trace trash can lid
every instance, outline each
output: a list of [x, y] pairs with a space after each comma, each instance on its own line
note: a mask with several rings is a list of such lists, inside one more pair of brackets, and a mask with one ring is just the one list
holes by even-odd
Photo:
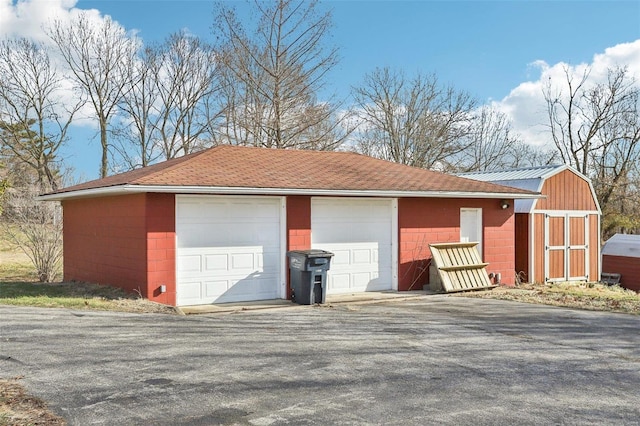
[[311, 249], [307, 250], [292, 250], [288, 252], [287, 251], [287, 255], [294, 254], [303, 255], [309, 258], [326, 257], [330, 257], [334, 256], [334, 253], [327, 251], [319, 249]]

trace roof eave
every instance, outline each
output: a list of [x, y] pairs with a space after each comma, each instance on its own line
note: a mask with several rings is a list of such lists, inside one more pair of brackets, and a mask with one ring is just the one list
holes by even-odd
[[406, 197], [429, 198], [479, 198], [502, 199], [534, 199], [542, 197], [542, 194], [531, 193], [527, 194], [517, 193], [489, 192], [455, 191], [410, 191], [388, 190], [309, 189], [299, 188], [262, 188], [228, 187], [188, 186], [178, 186], [134, 185], [133, 184], [115, 186], [41, 195], [37, 200], [46, 201], [60, 201], [71, 199], [153, 192], [158, 193], [195, 194], [238, 195], [295, 195], [373, 197], [388, 197], [397, 198]]

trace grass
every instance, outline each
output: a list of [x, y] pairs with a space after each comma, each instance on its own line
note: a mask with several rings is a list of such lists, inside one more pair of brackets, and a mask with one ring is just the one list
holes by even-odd
[[175, 314], [175, 310], [171, 307], [156, 303], [113, 287], [87, 283], [74, 282], [52, 283], [39, 283], [20, 281], [4, 281], [0, 280], [0, 303], [5, 305], [93, 310], [145, 313], [156, 313]]
[[25, 306], [55, 308], [82, 309], [147, 313], [176, 313], [173, 308], [146, 300], [134, 294], [127, 293], [120, 289], [112, 287], [86, 283], [50, 283], [12, 282], [0, 281], [0, 304], [19, 306]]
[[640, 315], [640, 294], [616, 285], [610, 286], [598, 283], [566, 282], [564, 283], [542, 284], [537, 283], [531, 284], [527, 283], [514, 287], [499, 287], [492, 290], [462, 293], [456, 294], [456, 296], [506, 300], [590, 310], [617, 312]]
[[173, 308], [144, 299], [136, 294], [127, 293], [122, 289], [94, 284], [77, 282], [43, 283], [36, 282], [36, 275], [26, 255], [21, 258], [18, 253], [5, 250], [0, 243], [0, 304], [19, 306], [98, 310], [145, 313], [163, 313], [172, 314], [176, 312]]
[[37, 280], [37, 278], [32, 266], [28, 263], [24, 262], [9, 262], [5, 261], [5, 262], [0, 263], [0, 282], [11, 281], [33, 282]]

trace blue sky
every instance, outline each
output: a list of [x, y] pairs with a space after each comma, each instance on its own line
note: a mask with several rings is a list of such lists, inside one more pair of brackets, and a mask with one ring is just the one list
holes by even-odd
[[[602, 69], [613, 64], [628, 65], [640, 79], [640, 1], [352, 1], [331, 0], [321, 2], [321, 8], [332, 10], [334, 25], [331, 40], [339, 49], [341, 61], [329, 77], [327, 88], [341, 97], [348, 96], [349, 88], [359, 83], [364, 75], [377, 67], [388, 66], [403, 70], [409, 75], [417, 71], [436, 74], [441, 81], [468, 92], [482, 102], [492, 102], [513, 117], [515, 129], [533, 144], [543, 144], [545, 139], [539, 132], [541, 81], [556, 75], [564, 65], [578, 72], [585, 66], [595, 67], [594, 78], [604, 75]], [[75, 9], [96, 9], [101, 15], [108, 15], [128, 30], [135, 30], [145, 42], [159, 42], [171, 33], [183, 29], [212, 41], [213, 1], [179, 0], [0, 0], [0, 35], [25, 35], [37, 38], [40, 26], [53, 16], [68, 14]], [[70, 160], [84, 178], [96, 178], [99, 159], [97, 138], [87, 148], [72, 140], [67, 150]], [[245, 1], [229, 1], [242, 12], [248, 10]], [[83, 132], [82, 138], [93, 137], [94, 133]]]
[[[536, 61], [577, 63], [590, 61], [594, 54], [622, 42], [629, 42], [640, 38], [640, 1], [353, 1], [331, 0], [321, 3], [321, 8], [333, 11], [334, 25], [331, 41], [340, 48], [341, 62], [332, 75], [331, 85], [340, 93], [347, 93], [350, 86], [358, 84], [364, 74], [379, 66], [398, 67], [409, 73], [416, 71], [435, 72], [440, 79], [483, 99], [501, 99], [520, 83], [530, 78], [535, 71], [528, 65]], [[214, 36], [212, 29], [213, 6], [211, 1], [146, 0], [138, 1], [89, 1], [79, 0], [75, 7], [97, 9], [109, 15], [128, 29], [137, 29], [144, 41], [160, 41], [168, 34], [185, 28], [197, 35], [211, 40]], [[228, 1], [242, 11], [247, 9], [247, 3], [243, 1]]]

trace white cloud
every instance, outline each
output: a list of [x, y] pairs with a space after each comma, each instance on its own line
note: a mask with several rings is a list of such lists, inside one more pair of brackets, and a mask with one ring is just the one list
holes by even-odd
[[[0, 37], [24, 37], [36, 41], [42, 42], [47, 41], [47, 37], [42, 27], [48, 25], [51, 21], [56, 20], [66, 21], [80, 10], [73, 8], [78, 0], [0, 0]], [[99, 11], [93, 10], [89, 12], [95, 15], [99, 15]]]
[[[51, 58], [60, 70], [62, 75], [68, 75], [61, 57], [57, 55], [52, 41], [47, 35], [46, 30], [57, 20], [64, 25], [82, 13], [90, 21], [99, 23], [106, 18], [98, 9], [84, 9], [76, 8], [77, 0], [0, 0], [0, 39], [23, 37], [50, 47]], [[61, 87], [57, 97], [62, 101], [61, 108], [70, 108], [78, 102], [77, 92], [73, 90], [74, 84], [70, 77], [61, 81]], [[74, 126], [97, 128], [98, 124], [91, 106], [88, 102], [75, 117]]]
[[509, 95], [499, 101], [492, 102], [493, 106], [506, 114], [512, 119], [514, 130], [522, 136], [525, 142], [535, 146], [550, 146], [552, 142], [547, 129], [547, 117], [546, 106], [543, 94], [543, 88], [549, 81], [561, 84], [566, 81], [565, 69], [577, 80], [590, 68], [588, 83], [590, 85], [606, 82], [607, 70], [615, 66], [627, 67], [630, 76], [634, 76], [640, 86], [640, 39], [633, 42], [620, 44], [606, 49], [603, 53], [595, 54], [590, 63], [570, 64], [561, 62], [551, 65], [543, 60], [536, 60], [528, 66], [540, 70], [537, 80], [523, 82], [511, 91]]

